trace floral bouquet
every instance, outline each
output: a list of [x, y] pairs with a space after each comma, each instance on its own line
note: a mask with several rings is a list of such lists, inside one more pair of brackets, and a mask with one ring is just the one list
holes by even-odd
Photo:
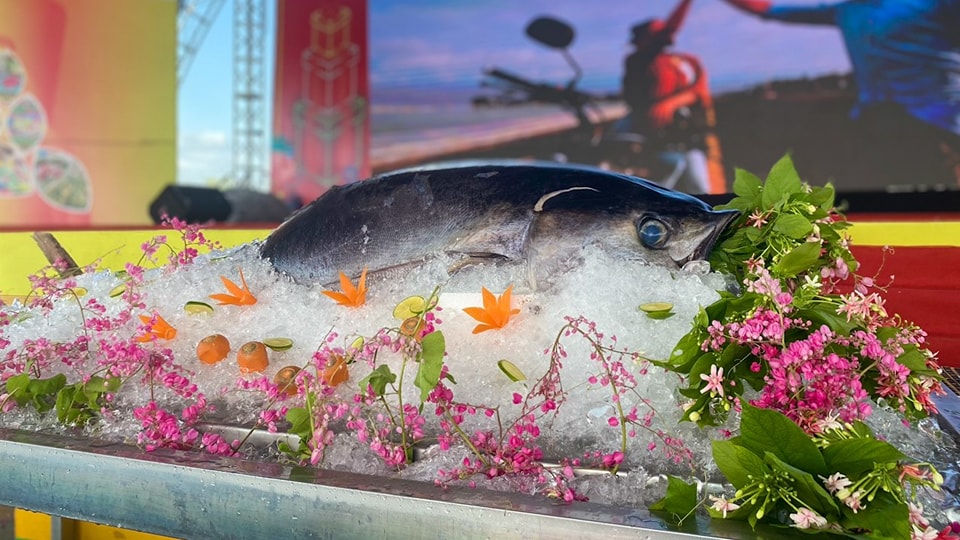
[[[788, 156], [774, 166], [765, 182], [739, 169], [734, 184], [735, 198], [726, 206], [742, 212], [710, 259], [714, 269], [733, 275], [745, 287], [741, 294], [723, 293], [722, 298], [699, 312], [690, 331], [661, 366], [682, 375], [685, 386], [678, 391], [688, 399], [683, 418], [703, 425], [720, 425], [732, 411], [740, 413], [740, 436], [713, 443], [714, 461], [736, 490], [732, 497], [714, 497], [710, 512], [714, 517], [746, 519], [754, 526], [760, 520], [810, 529], [896, 538], [937, 536], [910, 497], [920, 485], [937, 489], [943, 478], [931, 465], [913, 463], [893, 445], [878, 439], [862, 421], [870, 416], [875, 403], [899, 412], [906, 421], [938, 413], [931, 396], [943, 392], [934, 353], [924, 348], [924, 331], [886, 312], [877, 277], [859, 276], [844, 231], [849, 225], [836, 211], [832, 186], [813, 187], [801, 182]], [[673, 511], [686, 508], [674, 502]]]

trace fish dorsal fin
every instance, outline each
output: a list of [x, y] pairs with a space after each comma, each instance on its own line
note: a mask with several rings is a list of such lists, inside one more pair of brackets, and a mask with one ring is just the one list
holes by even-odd
[[554, 191], [543, 195], [536, 203], [533, 210], [538, 213], [543, 211], [547, 202], [558, 197], [561, 197], [567, 194], [579, 191], [591, 191], [599, 193], [600, 191], [595, 188], [587, 186], [575, 186], [572, 187]]

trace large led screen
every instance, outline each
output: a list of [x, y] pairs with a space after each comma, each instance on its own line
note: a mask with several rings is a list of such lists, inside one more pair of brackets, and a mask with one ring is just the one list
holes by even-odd
[[[960, 3], [952, 0], [829, 2], [805, 0], [779, 1], [765, 19], [718, 0], [648, 0], [640, 2], [551, 0], [417, 1], [369, 1], [369, 46], [372, 117], [371, 167], [375, 172], [442, 159], [511, 157], [571, 161], [627, 170], [688, 191], [729, 192], [736, 166], [760, 173], [789, 151], [804, 177], [814, 183], [833, 182], [840, 191], [901, 191], [957, 188], [960, 166]], [[634, 82], [659, 89], [658, 99], [669, 100], [686, 86], [698, 99], [660, 108], [678, 130], [664, 142], [660, 132], [635, 133], [622, 119], [630, 110], [622, 92], [626, 61], [646, 33], [674, 23], [673, 41], [660, 51], [669, 57], [655, 60], [672, 79], [649, 81], [650, 69]], [[670, 176], [677, 172], [663, 164], [692, 148], [700, 149], [700, 165], [709, 177], [693, 183]], [[689, 7], [676, 25], [677, 10]]]

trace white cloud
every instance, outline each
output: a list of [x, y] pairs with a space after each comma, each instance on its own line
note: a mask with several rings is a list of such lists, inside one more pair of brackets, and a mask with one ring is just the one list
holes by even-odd
[[231, 164], [231, 147], [229, 136], [223, 131], [206, 130], [206, 131], [180, 133], [178, 139], [178, 184], [204, 185], [213, 179], [219, 179], [230, 173]]

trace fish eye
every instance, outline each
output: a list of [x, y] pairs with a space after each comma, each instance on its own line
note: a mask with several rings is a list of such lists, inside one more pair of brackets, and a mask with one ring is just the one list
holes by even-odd
[[638, 232], [641, 243], [646, 247], [653, 249], [661, 249], [665, 244], [669, 237], [669, 230], [665, 223], [655, 218], [650, 218], [642, 220], [638, 226]]

